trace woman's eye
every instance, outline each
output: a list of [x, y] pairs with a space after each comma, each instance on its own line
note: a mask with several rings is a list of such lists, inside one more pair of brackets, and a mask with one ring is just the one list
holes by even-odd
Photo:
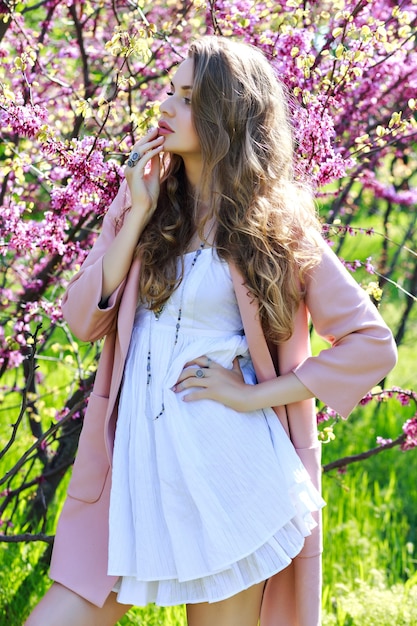
[[[191, 103], [191, 98], [189, 97], [184, 97], [183, 100], [185, 104], [190, 105]], [[175, 94], [175, 92], [171, 90], [169, 91], [167, 91], [166, 94], [169, 97], [174, 96]]]

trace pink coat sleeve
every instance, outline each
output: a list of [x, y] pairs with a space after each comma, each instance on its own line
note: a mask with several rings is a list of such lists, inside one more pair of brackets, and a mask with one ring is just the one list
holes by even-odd
[[315, 396], [342, 416], [347, 417], [364, 395], [384, 378], [396, 363], [397, 351], [391, 332], [368, 296], [352, 277], [326, 243], [324, 243], [323, 256], [319, 265], [312, 271], [307, 283], [306, 305], [310, 313], [313, 325], [318, 334], [331, 344], [331, 348], [322, 350], [319, 355], [308, 357], [293, 370], [296, 375]]
[[100, 234], [80, 269], [72, 278], [63, 297], [62, 304], [63, 315], [71, 330], [80, 340], [92, 342], [102, 338], [115, 328], [119, 303], [122, 296], [125, 280], [110, 297], [105, 307], [100, 307], [102, 288], [102, 260], [105, 253], [115, 236], [115, 219], [125, 207], [129, 206], [130, 200], [127, 184], [124, 180], [117, 194], [104, 218]]

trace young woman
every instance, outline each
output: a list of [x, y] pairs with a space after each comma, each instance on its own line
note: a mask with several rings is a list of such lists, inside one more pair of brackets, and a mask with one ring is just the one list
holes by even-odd
[[[78, 274], [72, 280], [63, 301], [63, 312], [74, 333], [83, 341], [105, 340], [94, 386], [89, 402], [68, 495], [58, 526], [51, 568], [52, 587], [28, 619], [27, 626], [113, 624], [133, 605], [186, 603], [189, 626], [256, 626], [260, 617], [262, 626], [318, 626], [320, 622], [320, 541], [319, 512], [324, 503], [319, 495], [320, 465], [313, 397], [318, 397], [344, 416], [395, 364], [396, 352], [390, 332], [369, 300], [320, 237], [311, 197], [294, 182], [292, 170], [292, 138], [284, 93], [267, 61], [257, 49], [216, 37], [206, 37], [191, 44], [188, 57], [173, 75], [170, 93], [160, 108], [160, 124], [135, 144], [125, 170], [126, 180], [104, 219], [101, 234]], [[331, 346], [312, 358], [309, 346], [309, 317]]]

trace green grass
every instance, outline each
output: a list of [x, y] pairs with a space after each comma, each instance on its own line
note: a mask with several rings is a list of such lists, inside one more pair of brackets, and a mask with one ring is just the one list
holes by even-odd
[[[410, 531], [410, 525], [398, 493], [398, 484], [394, 468], [388, 472], [386, 482], [371, 481], [368, 473], [360, 467], [349, 476], [344, 478], [343, 485], [324, 479], [324, 496], [328, 503], [323, 515], [325, 544], [323, 602], [326, 617], [325, 624], [341, 626], [373, 624], [378, 625], [417, 624], [417, 610], [416, 621], [402, 621], [407, 612], [411, 615], [417, 605], [414, 605], [417, 592], [416, 557], [416, 546], [407, 539]], [[376, 618], [381, 612], [382, 605], [391, 607], [380, 617]]]
[[[323, 626], [417, 626], [417, 492], [415, 482], [417, 463], [417, 450], [404, 453], [394, 448], [362, 462], [348, 466], [345, 473], [332, 472], [323, 476], [323, 494], [328, 504], [323, 512], [324, 537]], [[348, 420], [338, 422], [335, 426], [336, 440], [324, 446], [323, 455], [324, 463], [345, 455], [356, 454], [375, 446], [376, 435], [394, 438], [399, 434], [403, 422], [415, 411], [415, 406], [403, 407], [396, 400], [376, 406], [370, 405], [356, 410]]]

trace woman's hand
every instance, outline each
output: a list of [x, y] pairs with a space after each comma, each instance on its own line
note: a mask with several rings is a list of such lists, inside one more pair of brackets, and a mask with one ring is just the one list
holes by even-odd
[[299, 380], [295, 373], [291, 372], [254, 385], [245, 383], [239, 364], [238, 357], [234, 359], [232, 369], [227, 369], [212, 361], [206, 356], [202, 356], [186, 364], [173, 390], [175, 392], [191, 389], [192, 391], [184, 396], [183, 400], [187, 402], [202, 399], [209, 399], [217, 401], [239, 412], [249, 412], [264, 408], [285, 405], [313, 398], [314, 394]]
[[239, 412], [250, 411], [249, 400], [250, 392], [253, 386], [245, 383], [237, 356], [234, 360], [232, 369], [227, 369], [211, 360], [206, 356], [202, 356], [186, 364], [172, 391], [179, 392], [185, 390], [192, 390], [182, 398], [186, 402], [204, 399], [209, 399], [217, 401]]
[[164, 136], [158, 137], [158, 129], [151, 130], [134, 145], [125, 170], [125, 177], [130, 190], [132, 203], [130, 208], [123, 217], [123, 224], [104, 255], [103, 263], [101, 303], [107, 303], [107, 300], [128, 274], [139, 238], [150, 219], [157, 205], [160, 187], [160, 154], [163, 148]]
[[164, 136], [158, 136], [158, 128], [153, 128], [134, 145], [130, 154], [125, 170], [125, 176], [130, 190], [132, 201], [132, 210], [138, 210], [145, 215], [149, 213], [148, 220], [156, 207], [160, 188], [160, 154], [163, 150]]

